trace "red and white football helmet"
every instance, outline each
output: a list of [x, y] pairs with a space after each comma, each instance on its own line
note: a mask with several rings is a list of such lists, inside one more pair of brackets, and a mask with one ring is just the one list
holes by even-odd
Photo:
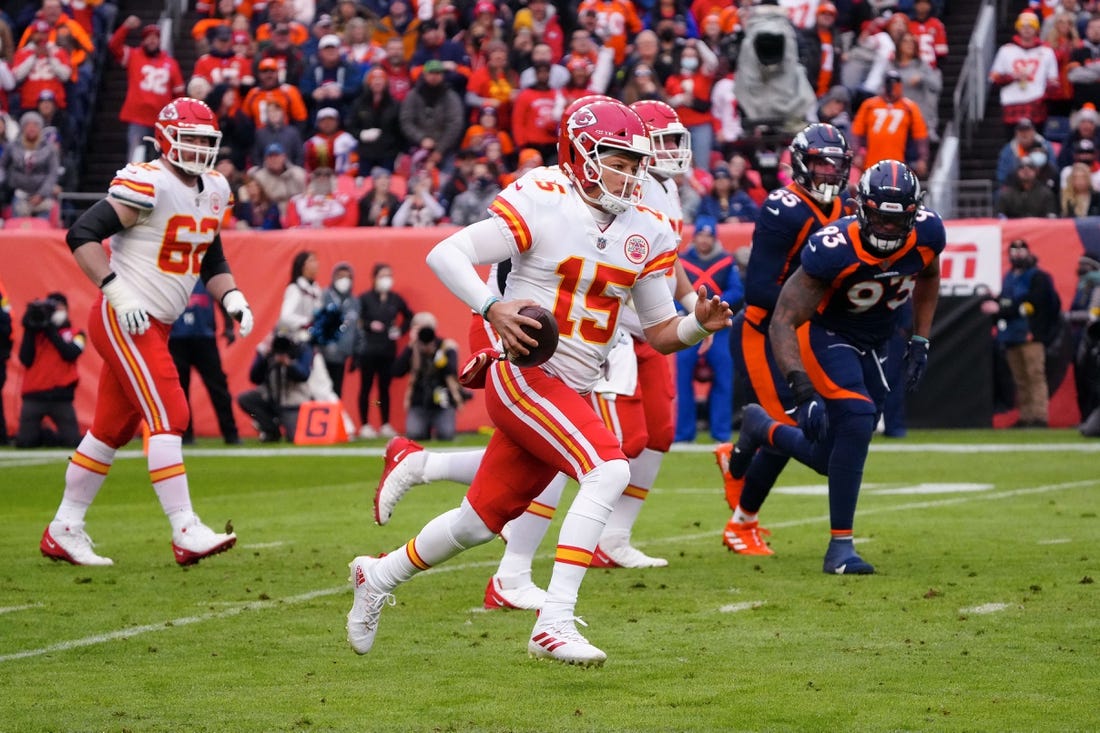
[[184, 172], [196, 176], [213, 171], [219, 149], [222, 135], [218, 127], [217, 118], [205, 103], [197, 99], [182, 97], [169, 102], [159, 113], [155, 126], [155, 141], [163, 158]]
[[[562, 121], [558, 145], [559, 167], [578, 184], [583, 198], [613, 214], [620, 214], [639, 202], [652, 153], [652, 145], [641, 117], [626, 105], [615, 100], [597, 101], [581, 105]], [[604, 166], [603, 157], [618, 153], [625, 153], [641, 158], [636, 173], [627, 173]], [[622, 183], [611, 190], [603, 180], [608, 173], [621, 178]], [[599, 189], [599, 194], [594, 199], [586, 190], [595, 187]]]
[[691, 137], [690, 132], [682, 123], [674, 109], [664, 102], [657, 100], [639, 100], [629, 106], [643, 119], [654, 149], [653, 157], [649, 171], [667, 177], [690, 173], [692, 164]]

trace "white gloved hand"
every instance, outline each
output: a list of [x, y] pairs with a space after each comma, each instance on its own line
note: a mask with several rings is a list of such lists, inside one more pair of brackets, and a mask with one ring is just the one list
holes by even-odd
[[122, 280], [115, 276], [101, 288], [108, 302], [115, 311], [121, 324], [130, 335], [142, 335], [149, 329], [150, 325], [148, 314], [142, 306], [138, 297]]
[[243, 337], [249, 336], [254, 324], [253, 314], [245, 298], [240, 290], [234, 288], [223, 295], [222, 304], [231, 317], [239, 323], [239, 334]]
[[378, 139], [382, 132], [380, 128], [368, 128], [361, 131], [359, 137], [362, 142], [372, 142]]

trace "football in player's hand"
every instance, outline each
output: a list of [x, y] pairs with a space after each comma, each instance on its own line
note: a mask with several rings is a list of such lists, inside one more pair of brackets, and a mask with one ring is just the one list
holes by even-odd
[[538, 329], [526, 325], [522, 327], [525, 334], [537, 340], [538, 344], [534, 346], [528, 346], [528, 355], [509, 355], [509, 360], [518, 367], [525, 368], [538, 366], [548, 360], [555, 352], [559, 339], [558, 327], [553, 315], [549, 310], [540, 306], [525, 306], [519, 310], [519, 315], [537, 320], [542, 327]]

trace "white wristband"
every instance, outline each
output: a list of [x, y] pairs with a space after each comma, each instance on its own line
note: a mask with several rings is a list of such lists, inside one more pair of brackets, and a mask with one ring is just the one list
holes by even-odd
[[693, 346], [703, 341], [711, 332], [704, 328], [693, 313], [681, 318], [677, 324], [677, 335], [681, 342], [687, 346]]
[[698, 300], [698, 294], [693, 290], [684, 294], [679, 300], [680, 305], [682, 306], [687, 313], [693, 313]]

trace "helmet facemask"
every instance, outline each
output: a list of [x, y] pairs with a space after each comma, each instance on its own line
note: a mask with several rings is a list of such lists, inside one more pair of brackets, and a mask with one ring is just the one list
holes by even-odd
[[[590, 147], [592, 152], [584, 154], [585, 161], [583, 167], [584, 178], [580, 186], [581, 195], [587, 200], [614, 215], [619, 215], [640, 202], [651, 157], [638, 154], [638, 151], [598, 142], [589, 138], [590, 146], [584, 146], [585, 133], [577, 139], [578, 146], [583, 152], [585, 147]], [[639, 162], [635, 173], [618, 170], [605, 164], [603, 160], [615, 155], [625, 155], [638, 158]], [[611, 190], [605, 181], [606, 174], [622, 178], [622, 183], [618, 190]], [[593, 198], [586, 190], [594, 186], [599, 189], [599, 194]]]
[[900, 203], [888, 201], [876, 205], [873, 200], [861, 200], [859, 206], [861, 229], [861, 236], [865, 244], [877, 254], [887, 256], [900, 249], [905, 243], [915, 224], [917, 207], [913, 205], [907, 209]]
[[653, 157], [649, 165], [649, 172], [670, 178], [690, 172], [692, 164], [691, 135], [689, 131], [681, 125], [678, 126], [651, 130], [650, 135], [654, 151]]
[[184, 172], [197, 176], [208, 173], [214, 169], [219, 150], [222, 133], [212, 126], [200, 124], [183, 127], [176, 125], [164, 125], [158, 122], [157, 129], [169, 143], [169, 148], [165, 156], [168, 161]]
[[811, 196], [817, 201], [823, 204], [829, 204], [840, 192], [846, 186], [850, 164], [850, 157], [827, 155], [811, 155], [806, 158], [806, 177], [810, 185], [807, 188]]

